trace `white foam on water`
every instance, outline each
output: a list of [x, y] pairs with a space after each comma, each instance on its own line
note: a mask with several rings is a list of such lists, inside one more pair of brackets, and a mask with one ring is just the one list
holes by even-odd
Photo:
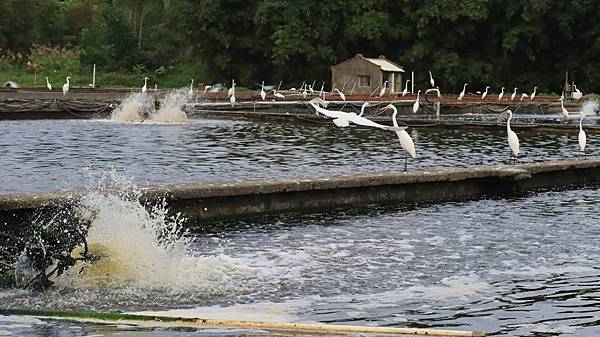
[[584, 102], [581, 108], [581, 112], [585, 115], [595, 115], [596, 111], [600, 110], [599, 109], [599, 105], [598, 101], [594, 100], [589, 100], [585, 102]]
[[189, 101], [190, 97], [186, 92], [188, 90], [175, 90], [177, 91], [170, 92], [161, 102], [159, 110], [151, 116], [150, 121], [154, 122], [163, 123], [184, 123], [188, 121], [188, 117], [186, 113], [182, 109], [185, 103]]
[[548, 267], [544, 266], [538, 267], [526, 267], [522, 269], [514, 270], [490, 270], [489, 273], [491, 275], [508, 275], [525, 276], [548, 275], [560, 274], [571, 273], [585, 273], [595, 271], [593, 267], [572, 265], [573, 266], [558, 266]]
[[115, 109], [111, 115], [111, 120], [118, 122], [125, 122], [129, 123], [134, 122], [142, 122], [144, 115], [154, 110], [153, 98], [149, 95], [144, 93], [133, 93], [126, 96], [120, 105]]
[[48, 323], [30, 316], [19, 316], [11, 315], [7, 316], [3, 315], [0, 315], [0, 336], [9, 336], [16, 332], [20, 330], [29, 329], [36, 325], [44, 325]]
[[161, 316], [195, 318], [222, 320], [241, 320], [267, 322], [294, 322], [299, 318], [293, 313], [302, 308], [310, 307], [312, 301], [306, 300], [290, 300], [281, 303], [265, 302], [246, 304], [240, 304], [226, 307], [220, 306], [211, 306], [188, 309], [177, 309], [162, 311], [149, 311], [135, 312], [131, 314]]

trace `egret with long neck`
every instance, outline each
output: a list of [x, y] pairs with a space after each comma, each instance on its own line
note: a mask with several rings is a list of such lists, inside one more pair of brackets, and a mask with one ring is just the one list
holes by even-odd
[[69, 81], [71, 77], [66, 77], [66, 82], [63, 86], [62, 88], [63, 90], [63, 95], [66, 95], [68, 92], [70, 88], [70, 81]]
[[502, 114], [508, 114], [509, 116], [506, 126], [507, 128], [507, 137], [509, 146], [511, 151], [509, 159], [509, 163], [510, 165], [512, 159], [512, 163], [516, 163], [516, 159], [519, 154], [520, 150], [519, 140], [518, 137], [515, 132], [511, 130], [510, 123], [513, 116], [513, 115], [511, 110], [508, 110]]
[[405, 96], [408, 92], [408, 84], [410, 81], [411, 80], [407, 80], [406, 83], [405, 87], [402, 92], [402, 96]]
[[419, 107], [419, 101], [420, 91], [422, 90], [418, 90], [417, 94], [416, 99], [413, 105], [413, 113], [416, 113], [418, 111]]
[[463, 89], [459, 95], [457, 99], [460, 100], [462, 100], [465, 95], [466, 91], [466, 86], [469, 84], [465, 83], [463, 87]]
[[488, 93], [488, 91], [490, 87], [488, 86], [486, 86], [486, 88], [482, 95], [481, 99], [484, 100], [485, 100], [486, 97]]
[[580, 110], [581, 117], [579, 123], [579, 129], [578, 140], [580, 151], [581, 152], [583, 152], [584, 158], [585, 159], [586, 159], [586, 155], [585, 151], [587, 139], [586, 134], [582, 127], [582, 122], [585, 115], [582, 110], [581, 112]]
[[[408, 153], [414, 160], [416, 157], [416, 151], [414, 143], [412, 139], [408, 133], [404, 129], [399, 131], [395, 131], [401, 145], [401, 146], [405, 151], [405, 160], [404, 171], [407, 171], [407, 167]], [[391, 109], [393, 111], [392, 118], [392, 122], [394, 127], [399, 127], [396, 117], [398, 112], [396, 108], [393, 104], [390, 104], [380, 110], [382, 111]]]

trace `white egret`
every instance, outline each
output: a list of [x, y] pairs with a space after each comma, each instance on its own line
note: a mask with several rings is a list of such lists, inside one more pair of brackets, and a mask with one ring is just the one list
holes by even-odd
[[537, 90], [537, 85], [536, 87], [535, 85], [534, 90], [530, 97], [530, 100], [533, 100], [535, 98]]
[[361, 107], [360, 114], [358, 115], [359, 117], [363, 116], [364, 113], [367, 106], [368, 107], [372, 105], [368, 102], [364, 102]]
[[580, 112], [581, 116], [579, 124], [579, 132], [578, 139], [580, 150], [581, 153], [582, 151], [584, 155], [584, 159], [586, 159], [585, 149], [586, 147], [586, 143], [587, 139], [585, 131], [582, 128], [582, 122], [585, 115], [582, 110]]
[[516, 163], [516, 159], [519, 153], [519, 141], [518, 137], [515, 132], [511, 130], [510, 123], [513, 115], [511, 110], [507, 110], [506, 112], [503, 112], [503, 114], [509, 114], [509, 117], [507, 121], [507, 134], [508, 142], [511, 152], [511, 154], [509, 160], [509, 165], [513, 157], [514, 155], [514, 159], [513, 163]]
[[236, 102], [235, 91], [235, 82], [232, 78], [232, 87], [228, 90], [228, 94], [230, 94], [230, 103], [232, 107], [234, 106]]
[[345, 94], [341, 92], [341, 91], [336, 88], [333, 90], [335, 90], [343, 101], [347, 100], [346, 99]]
[[309, 91], [309, 92], [311, 96], [314, 95], [314, 90], [312, 85], [308, 85]]
[[[404, 130], [399, 130], [401, 131], [396, 131], [396, 134], [402, 147], [405, 151], [405, 160], [404, 171], [407, 171], [407, 159], [409, 153], [414, 160], [416, 157], [416, 151], [414, 143], [412, 139], [408, 133]], [[393, 111], [392, 117], [393, 127], [399, 127], [396, 117], [398, 112], [396, 108], [393, 104], [390, 104], [385, 107], [379, 110], [382, 111], [392, 109]]]
[[380, 90], [379, 97], [383, 97], [387, 88], [387, 85], [388, 81], [386, 80], [383, 85], [382, 89]]
[[141, 90], [142, 93], [146, 93], [147, 89], [147, 83], [148, 77], [145, 77], [144, 80], [144, 85]]
[[502, 87], [501, 90], [501, 92], [498, 97], [498, 101], [501, 101], [503, 97], [504, 93], [505, 87]]
[[566, 118], [568, 118], [569, 113], [567, 109], [564, 106], [564, 100], [562, 96], [561, 96], [560, 100], [561, 106], [561, 111], [562, 115]]
[[[384, 130], [393, 131], [398, 131], [406, 129], [406, 127], [395, 127], [383, 125], [372, 121], [364, 117], [360, 116], [353, 112], [334, 111], [323, 108], [319, 105], [324, 103], [323, 99], [318, 98], [314, 98], [308, 102], [316, 111], [316, 112], [332, 118], [335, 125], [339, 127], [347, 127], [351, 123], [358, 125], [377, 128]], [[366, 102], [363, 104], [365, 107], [370, 104]]]
[[266, 92], [264, 90], [264, 81], [262, 81], [260, 95], [263, 101], [264, 100], [266, 99]]
[[322, 85], [319, 95], [319, 97], [324, 97], [324, 83], [323, 81]]
[[491, 86], [486, 86], [486, 88], [482, 95], [481, 99], [484, 100], [485, 100], [486, 97], [488, 93], [488, 91], [490, 87]]
[[430, 81], [431, 87], [434, 88], [435, 86], [435, 82], [432, 76], [432, 72], [430, 71], [429, 70]]
[[406, 83], [405, 87], [402, 92], [402, 96], [405, 96], [408, 92], [408, 84], [410, 81], [411, 80], [407, 80]]
[[45, 78], [46, 78], [46, 86], [49, 91], [52, 91], [52, 87], [50, 83], [49, 82], [47, 75]]
[[520, 101], [523, 101], [524, 98], [529, 97], [526, 93], [522, 93], [521, 96]]
[[69, 81], [71, 77], [67, 76], [66, 78], [66, 82], [63, 86], [62, 88], [63, 92], [63, 95], [66, 95], [68, 92], [70, 88], [70, 83]]
[[274, 89], [273, 92], [274, 97], [282, 99], [286, 97], [282, 94], [278, 92]]
[[190, 88], [188, 92], [188, 94], [190, 97], [193, 96], [194, 91], [193, 90], [193, 83], [194, 81], [192, 77], [191, 81]]
[[515, 87], [513, 92], [511, 96], [511, 101], [514, 101], [515, 96], [516, 98], [517, 89], [519, 88]]
[[572, 95], [573, 99], [574, 99], [578, 100], [582, 98], [582, 94], [580, 90], [578, 89], [577, 89], [576, 85], [573, 84], [574, 90], [575, 90]]
[[206, 92], [213, 86], [210, 85], [208, 85], [204, 87], [204, 92]]
[[466, 86], [469, 84], [465, 83], [463, 87], [463, 89], [459, 95], [457, 99], [460, 100], [462, 100], [466, 92]]
[[418, 111], [419, 107], [419, 99], [420, 91], [422, 90], [418, 90], [416, 99], [413, 105], [413, 113], [416, 113]]

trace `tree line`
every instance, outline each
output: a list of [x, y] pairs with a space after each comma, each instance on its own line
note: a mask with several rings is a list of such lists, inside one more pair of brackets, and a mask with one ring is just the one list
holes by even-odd
[[373, 57], [383, 54], [416, 74], [416, 87], [428, 85], [428, 69], [432, 71], [442, 91], [459, 91], [464, 83], [470, 83], [470, 88], [484, 88], [487, 84], [497, 91], [502, 86], [531, 90], [536, 85], [546, 92], [561, 92], [566, 73], [584, 92], [598, 90], [600, 75], [594, 64], [600, 54], [600, 27], [595, 20], [600, 8], [600, 2], [595, 0], [337, 0], [249, 0], [5, 0], [0, 3], [0, 53], [17, 53], [28, 56], [36, 45], [67, 47], [74, 50], [81, 66], [95, 64], [111, 71], [160, 74], [179, 69], [205, 83], [228, 82], [234, 77], [241, 85], [252, 86], [262, 82], [297, 86], [304, 81], [330, 82], [330, 66], [359, 53]]

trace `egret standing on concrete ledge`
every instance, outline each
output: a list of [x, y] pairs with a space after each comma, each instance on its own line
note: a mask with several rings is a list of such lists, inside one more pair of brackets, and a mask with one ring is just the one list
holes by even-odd
[[405, 96], [408, 92], [408, 84], [410, 81], [411, 80], [407, 80], [406, 83], [405, 87], [402, 92], [402, 96]]
[[504, 93], [505, 87], [502, 87], [501, 90], [501, 92], [498, 97], [498, 101], [501, 101], [503, 97]]
[[68, 92], [70, 88], [70, 81], [69, 83], [70, 77], [66, 77], [66, 83], [64, 84], [62, 90], [63, 88], [63, 95], [66, 95]]
[[509, 117], [507, 121], [507, 135], [509, 146], [511, 150], [511, 154], [509, 158], [509, 165], [514, 155], [514, 159], [513, 163], [516, 163], [516, 159], [519, 153], [519, 141], [518, 137], [515, 132], [511, 130], [510, 123], [513, 115], [511, 110], [506, 110], [508, 111], [501, 113], [504, 114], [509, 114]]
[[[409, 153], [414, 160], [416, 157], [416, 152], [413, 140], [408, 133], [405, 130], [395, 131], [402, 147], [405, 151], [405, 160], [404, 171], [407, 171], [407, 158]], [[392, 103], [379, 110], [382, 111], [392, 109], [393, 111], [392, 117], [393, 127], [399, 127], [396, 117], [398, 112], [396, 107]]]
[[52, 91], [52, 87], [50, 83], [49, 82], [47, 75], [45, 78], [46, 78], [46, 86], [49, 91]]
[[462, 100], [465, 95], [466, 91], [466, 86], [469, 84], [465, 83], [463, 87], [463, 89], [459, 95], [457, 99], [460, 100]]
[[335, 90], [343, 101], [345, 101], [346, 100], [345, 95], [345, 94], [341, 92], [341, 91], [336, 88], [333, 90]]
[[582, 151], [584, 155], [584, 159], [586, 159], [586, 155], [585, 151], [587, 139], [585, 131], [582, 128], [582, 122], [585, 115], [582, 110], [580, 112], [581, 116], [579, 124], [579, 130], [578, 141], [581, 153]]
[[264, 90], [264, 81], [262, 81], [261, 86], [260, 97], [261, 95], [262, 100], [265, 100], [266, 98], [266, 92]]
[[142, 93], [146, 93], [147, 91], [147, 83], [148, 77], [145, 77], [144, 80], [144, 85], [141, 90]]
[[413, 113], [416, 113], [418, 111], [419, 107], [419, 99], [420, 91], [422, 90], [418, 90], [416, 99], [414, 104], [413, 105]]
[[488, 93], [488, 91], [490, 87], [488, 86], [486, 86], [486, 88], [482, 95], [481, 99], [484, 100], [485, 100], [486, 97]]

